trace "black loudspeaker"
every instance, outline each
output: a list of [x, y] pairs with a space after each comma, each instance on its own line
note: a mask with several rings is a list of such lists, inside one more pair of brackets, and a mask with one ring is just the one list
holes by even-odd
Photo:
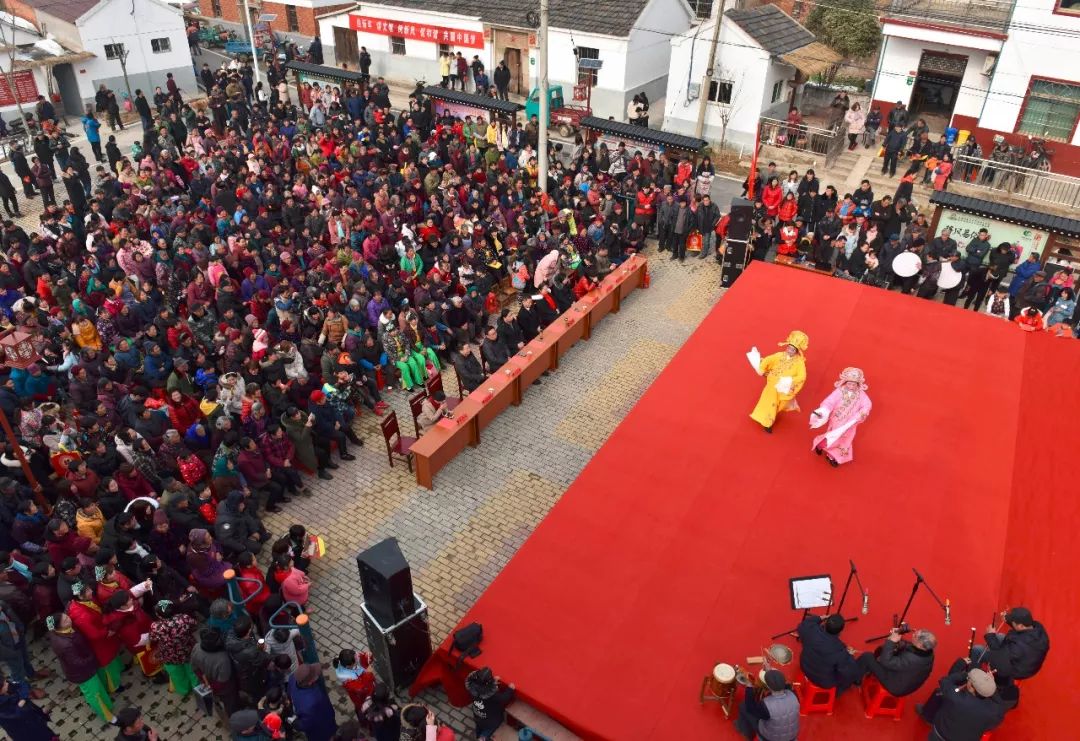
[[404, 619], [390, 626], [383, 625], [372, 615], [369, 604], [361, 605], [368, 642], [374, 661], [375, 672], [384, 683], [393, 690], [406, 688], [414, 682], [426, 662], [432, 655], [430, 632], [426, 605], [417, 597], [410, 595], [412, 610]]
[[725, 253], [721, 271], [721, 287], [726, 288], [730, 287], [741, 274], [745, 268], [748, 250], [747, 242], [734, 242], [729, 237], [725, 244]]
[[413, 592], [410, 567], [403, 555], [395, 538], [388, 538], [359, 553], [356, 557], [365, 604], [376, 620], [384, 626], [390, 626], [400, 622], [414, 612]]
[[733, 198], [731, 202], [730, 217], [726, 239], [737, 242], [746, 242], [750, 239], [753, 217], [753, 202], [743, 198]]

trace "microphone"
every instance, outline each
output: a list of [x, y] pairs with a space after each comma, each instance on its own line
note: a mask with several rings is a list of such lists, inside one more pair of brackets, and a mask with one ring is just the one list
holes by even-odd
[[862, 614], [864, 615], [868, 614], [869, 596], [868, 591], [864, 591], [863, 595], [862, 608]]
[[945, 611], [945, 625], [950, 627], [951, 623], [951, 605], [950, 600], [946, 599], [944, 607]]

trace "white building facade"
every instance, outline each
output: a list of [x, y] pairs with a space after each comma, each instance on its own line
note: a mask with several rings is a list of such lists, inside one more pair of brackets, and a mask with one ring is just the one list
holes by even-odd
[[[484, 65], [490, 80], [496, 64], [505, 59], [511, 72], [510, 94], [527, 95], [537, 83], [537, 34], [528, 28], [531, 3], [522, 2], [519, 14], [502, 7], [489, 11], [482, 4], [453, 0], [436, 4], [405, 0], [384, 3], [364, 5], [359, 9], [319, 19], [325, 63], [357, 69], [360, 48], [365, 48], [372, 57], [371, 75], [410, 85], [420, 79], [432, 84], [440, 83], [439, 60], [443, 51], [460, 52], [470, 63], [476, 55]], [[549, 82], [563, 86], [564, 100], [569, 104], [576, 84], [591, 82], [593, 115], [625, 120], [626, 103], [641, 91], [654, 101], [665, 94], [670, 48], [666, 39], [690, 26], [692, 14], [684, 0], [630, 0], [621, 4], [611, 0], [598, 0], [586, 6], [563, 6], [568, 16], [561, 18], [553, 8], [549, 44]], [[602, 66], [595, 74], [578, 68], [578, 58], [600, 59]]]
[[886, 116], [898, 101], [907, 104], [913, 118], [924, 117], [937, 131], [948, 125], [971, 133], [987, 153], [993, 145], [993, 137], [1001, 135], [1013, 145], [1026, 146], [1029, 136], [1044, 137], [1054, 151], [1052, 170], [1080, 177], [1080, 5], [1064, 0], [1022, 0], [1018, 2], [980, 2], [977, 7], [957, 2], [955, 12], [943, 13], [940, 4], [931, 5], [925, 0], [893, 0], [883, 19], [883, 38], [873, 97]]
[[[759, 117], [785, 118], [792, 103], [799, 74], [798, 64], [808, 57], [825, 66], [836, 59], [836, 55], [816, 41], [811, 33], [773, 4], [753, 8], [728, 10], [723, 17], [713, 72], [708, 86], [702, 84], [708, 64], [715, 17], [671, 39], [671, 57], [664, 111], [664, 129], [676, 133], [695, 136], [702, 95], [707, 99], [702, 137], [711, 143], [737, 147], [751, 147], [755, 139]], [[792, 52], [812, 50], [796, 58]]]

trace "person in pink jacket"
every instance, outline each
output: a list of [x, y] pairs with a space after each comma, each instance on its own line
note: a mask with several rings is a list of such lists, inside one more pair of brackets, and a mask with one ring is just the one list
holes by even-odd
[[294, 566], [290, 558], [286, 557], [279, 560], [275, 572], [275, 576], [280, 585], [280, 592], [283, 599], [288, 602], [294, 602], [305, 608], [309, 598], [310, 582], [307, 576]]

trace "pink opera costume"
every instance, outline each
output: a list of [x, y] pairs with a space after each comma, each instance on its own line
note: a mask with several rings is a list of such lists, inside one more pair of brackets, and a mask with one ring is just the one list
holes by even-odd
[[867, 419], [873, 404], [866, 393], [867, 387], [862, 369], [849, 367], [841, 372], [834, 391], [811, 413], [810, 425], [813, 430], [828, 425], [825, 432], [816, 436], [813, 441], [813, 450], [819, 455], [824, 454], [833, 467], [852, 461], [853, 456], [853, 442], [859, 425]]

